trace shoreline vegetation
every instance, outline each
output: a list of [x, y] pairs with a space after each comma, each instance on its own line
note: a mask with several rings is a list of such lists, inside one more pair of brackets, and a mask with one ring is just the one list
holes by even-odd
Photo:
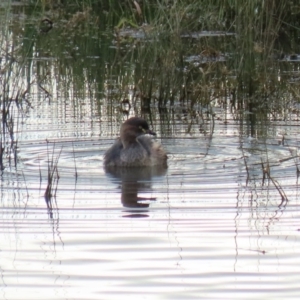
[[[11, 6], [7, 12], [7, 19], [12, 14], [24, 13], [26, 17], [25, 21], [20, 18], [11, 21], [14, 25], [5, 29], [5, 22], [1, 23], [2, 30], [11, 30], [14, 35], [23, 35], [22, 54], [25, 60], [33, 54], [33, 45], [43, 54], [47, 51], [45, 45], [49, 44], [48, 54], [61, 59], [61, 64], [66, 57], [100, 55], [99, 69], [108, 69], [98, 83], [120, 75], [124, 78], [120, 91], [128, 84], [135, 86], [145, 105], [155, 99], [160, 107], [180, 101], [188, 101], [192, 106], [197, 103], [205, 105], [223, 95], [242, 110], [246, 109], [253, 113], [255, 109], [270, 109], [274, 104], [273, 97], [280, 98], [278, 87], [282, 86], [293, 94], [295, 83], [291, 89], [289, 80], [285, 80], [288, 72], [293, 72], [293, 76], [300, 60], [299, 52], [300, 24], [300, 7], [297, 1], [270, 0], [266, 1], [203, 1], [196, 0], [182, 1], [157, 0], [139, 1], [106, 1], [31, 0], [22, 2], [24, 6], [14, 6], [14, 1], [10, 2]], [[74, 68], [83, 69], [75, 59], [72, 63]], [[71, 47], [81, 48], [81, 53], [73, 53]], [[261, 97], [265, 100], [263, 107], [257, 97]], [[50, 44], [54, 37], [56, 37], [56, 44]], [[25, 26], [25, 30], [21, 30], [21, 26]], [[128, 78], [123, 77], [126, 72]]]
[[[1, 83], [2, 131], [13, 132], [10, 121], [12, 102], [29, 110], [31, 90], [34, 84], [48, 102], [52, 100], [55, 88], [59, 84], [65, 97], [69, 97], [68, 89], [72, 82], [76, 102], [82, 99], [92, 99], [101, 111], [105, 105], [107, 114], [114, 114], [116, 105], [122, 113], [127, 113], [123, 107], [127, 105], [142, 115], [149, 113], [154, 106], [165, 118], [174, 107], [185, 107], [193, 118], [196, 114], [209, 121], [214, 122], [214, 105], [231, 111], [233, 118], [242, 123], [250, 125], [250, 135], [254, 134], [255, 125], [275, 120], [299, 119], [298, 107], [300, 91], [299, 84], [300, 42], [300, 7], [298, 1], [269, 0], [265, 1], [202, 0], [171, 1], [167, 0], [123, 1], [80, 0], [75, 1], [61, 0], [26, 0], [20, 1], [7, 1], [0, 7], [3, 17], [0, 22], [1, 30], [1, 71], [3, 75]], [[53, 68], [57, 74], [51, 74], [49, 63]]]
[[[274, 115], [272, 111], [277, 105], [280, 97], [286, 107], [287, 94], [295, 94], [295, 82], [287, 79], [290, 71], [294, 78], [299, 63], [300, 7], [297, 1], [281, 1], [277, 0], [259, 1], [201, 1], [197, 0], [181, 1], [158, 0], [138, 1], [91, 1], [64, 1], [45, 0], [41, 1], [29, 1], [34, 8], [34, 15], [40, 16], [40, 30], [46, 35], [58, 34], [58, 44], [62, 43], [66, 36], [71, 36], [83, 45], [92, 46], [86, 37], [96, 39], [101, 43], [106, 43], [106, 49], [87, 49], [82, 55], [97, 54], [88, 52], [95, 50], [101, 55], [99, 68], [109, 70], [100, 80], [112, 79], [120, 75], [124, 80], [118, 87], [120, 100], [125, 99], [124, 91], [128, 90], [128, 85], [133, 85], [144, 107], [151, 106], [154, 100], [161, 107], [178, 102], [188, 102], [192, 109], [195, 104], [208, 105], [214, 99], [231, 99], [231, 104], [240, 110], [255, 114], [259, 113], [263, 110]], [[38, 40], [48, 39], [44, 35]], [[62, 53], [53, 53], [58, 56]]]

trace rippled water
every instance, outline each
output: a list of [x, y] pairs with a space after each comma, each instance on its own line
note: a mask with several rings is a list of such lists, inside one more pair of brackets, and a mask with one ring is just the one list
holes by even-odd
[[[136, 169], [106, 173], [102, 166], [104, 153], [117, 137], [120, 125], [125, 118], [120, 112], [120, 104], [111, 90], [129, 84], [126, 80], [116, 79], [117, 85], [92, 76], [107, 72], [105, 59], [101, 60], [100, 46], [86, 56], [80, 49], [85, 47], [93, 49], [94, 45], [76, 41], [71, 23], [67, 24], [65, 30], [66, 49], [62, 49], [62, 57], [57, 57], [51, 46], [56, 43], [56, 32], [48, 35], [39, 29], [39, 22], [34, 19], [32, 36], [23, 38], [21, 32], [28, 30], [24, 22], [15, 36], [8, 30], [2, 32], [3, 49], [1, 71], [1, 86], [10, 87], [7, 108], [1, 101], [1, 118], [7, 109], [14, 129], [12, 136], [1, 137], [5, 142], [4, 168], [0, 177], [1, 214], [0, 245], [0, 299], [10, 300], [43, 299], [59, 300], [122, 299], [230, 299], [299, 299], [300, 217], [298, 178], [299, 121], [296, 116], [290, 121], [258, 125], [253, 129], [254, 137], [249, 137], [249, 129], [242, 121], [234, 119], [230, 112], [213, 103], [216, 114], [214, 128], [209, 120], [199, 121], [181, 107], [166, 108], [171, 119], [162, 118], [154, 104], [152, 118], [152, 128], [158, 133], [158, 139], [169, 153], [168, 169]], [[19, 49], [27, 41], [33, 42], [31, 56], [24, 62], [9, 49]], [[125, 30], [123, 36], [140, 39], [144, 38], [144, 31]], [[198, 55], [190, 55], [184, 61], [197, 64], [208, 61]], [[50, 174], [53, 174], [52, 198], [44, 197]], [[25, 18], [24, 13], [16, 11], [12, 18]], [[194, 33], [181, 37], [202, 38], [202, 34]], [[97, 35], [86, 38], [100, 44]], [[75, 64], [88, 58], [90, 65]], [[3, 136], [5, 123], [1, 119], [0, 128]], [[224, 61], [226, 57], [221, 54], [215, 62]], [[38, 34], [45, 45], [38, 47]], [[127, 78], [136, 76], [131, 69]], [[15, 144], [16, 153], [8, 149]], [[65, 60], [64, 64], [50, 62]], [[97, 73], [89, 72], [91, 68], [97, 69]], [[54, 30], [62, 25], [54, 24]], [[132, 104], [130, 114], [134, 115]], [[66, 68], [74, 63], [74, 68]]]
[[[196, 123], [191, 133], [187, 133], [187, 127], [182, 120], [172, 124], [176, 133], [159, 139], [169, 153], [169, 166], [168, 170], [137, 170], [134, 174], [126, 171], [107, 175], [102, 167], [104, 151], [110, 146], [117, 134], [120, 122], [101, 121], [95, 124], [91, 119], [81, 123], [69, 117], [66, 121], [49, 116], [41, 118], [33, 111], [23, 121], [23, 126], [18, 133], [18, 168], [5, 168], [1, 180], [1, 232], [0, 247], [1, 299], [122, 299], [127, 296], [133, 299], [293, 299], [299, 298], [300, 261], [298, 183], [296, 170], [297, 158], [291, 158], [297, 153], [297, 127], [274, 123], [270, 128], [269, 138], [265, 140], [255, 139], [240, 135], [240, 128], [233, 120], [225, 125], [221, 120], [216, 123], [212, 138], [199, 133]], [[49, 202], [45, 202], [44, 193], [47, 185], [48, 161], [56, 161], [59, 175], [56, 196]], [[273, 181], [263, 178], [261, 161], [269, 163]], [[47, 115], [51, 108], [40, 107], [40, 113]], [[155, 122], [154, 127], [161, 137], [159, 122]], [[281, 145], [282, 134], [287, 134], [285, 145]], [[279, 191], [283, 191], [286, 198], [282, 198]]]

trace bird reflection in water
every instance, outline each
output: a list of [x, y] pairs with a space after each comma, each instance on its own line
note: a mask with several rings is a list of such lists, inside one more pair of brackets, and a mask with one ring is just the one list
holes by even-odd
[[[150, 206], [149, 202], [157, 200], [155, 197], [139, 197], [138, 194], [142, 192], [146, 193], [151, 191], [151, 185], [152, 179], [166, 175], [167, 168], [164, 166], [157, 166], [153, 167], [146, 167], [124, 168], [113, 167], [111, 168], [105, 167], [106, 174], [120, 184], [121, 194], [121, 204], [125, 207], [130, 209], [125, 211], [132, 213], [125, 217], [145, 217], [149, 215], [147, 215], [149, 204]], [[137, 207], [140, 210], [136, 210]], [[148, 203], [144, 203], [147, 201]]]

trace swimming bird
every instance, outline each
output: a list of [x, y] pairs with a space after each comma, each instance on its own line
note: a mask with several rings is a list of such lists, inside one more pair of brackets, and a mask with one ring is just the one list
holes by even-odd
[[138, 117], [132, 117], [123, 123], [120, 129], [120, 136], [110, 148], [106, 152], [104, 158], [104, 167], [136, 167], [167, 166], [167, 155], [161, 145], [146, 134], [153, 135], [157, 135], [151, 129], [150, 131], [147, 121]]

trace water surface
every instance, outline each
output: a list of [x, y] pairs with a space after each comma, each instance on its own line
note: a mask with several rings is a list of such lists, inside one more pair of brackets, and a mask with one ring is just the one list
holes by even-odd
[[[66, 129], [57, 132], [56, 125], [48, 126], [46, 133], [41, 130], [24, 131], [19, 139], [18, 158], [19, 162], [17, 170], [5, 169], [2, 176], [1, 243], [1, 270], [2, 286], [1, 291], [3, 299], [90, 299], [119, 299], [125, 295], [139, 299], [213, 299], [217, 298], [248, 299], [255, 297], [270, 299], [298, 297], [299, 215], [297, 179], [294, 160], [289, 159], [291, 146], [279, 145], [276, 136], [264, 142], [239, 136], [237, 126], [233, 121], [230, 125], [217, 124], [213, 138], [208, 138], [200, 134], [184, 134], [184, 124], [178, 124], [182, 129], [182, 133], [160, 140], [169, 153], [169, 167], [166, 172], [140, 172], [137, 176], [125, 174], [106, 174], [102, 166], [104, 152], [113, 141], [115, 136], [100, 136], [96, 129], [91, 138], [85, 136], [88, 125], [81, 129], [71, 122], [65, 122]], [[44, 195], [47, 183], [48, 161], [59, 156], [58, 167], [59, 178], [56, 195], [47, 206]], [[283, 201], [278, 191], [269, 179], [262, 182], [261, 157], [268, 152], [272, 175], [281, 186], [288, 199]], [[35, 128], [37, 119], [29, 116], [26, 120], [26, 128]], [[49, 137], [48, 143], [38, 136], [44, 134]], [[245, 158], [248, 164], [248, 175], [245, 166]], [[294, 138], [298, 136], [290, 127]], [[41, 121], [51, 123], [51, 118]]]
[[[210, 101], [214, 113], [205, 119], [197, 114], [204, 108], [200, 105], [191, 107], [179, 101], [166, 105], [164, 112], [155, 101], [146, 109], [126, 78], [135, 75], [134, 66], [129, 63], [125, 73], [111, 74], [110, 80], [99, 80], [109, 73], [101, 47], [114, 53], [113, 43], [97, 48], [98, 38], [87, 36], [79, 40], [64, 31], [66, 44], [54, 43], [56, 31], [50, 31], [48, 35], [34, 35], [23, 43], [32, 42], [32, 52], [25, 60], [24, 66], [13, 69], [16, 75], [3, 79], [4, 86], [10, 86], [8, 107], [2, 102], [1, 140], [5, 150], [3, 158], [4, 169], [0, 178], [1, 208], [0, 269], [1, 279], [0, 298], [9, 300], [42, 299], [122, 299], [127, 296], [134, 299], [298, 299], [300, 295], [299, 286], [300, 270], [298, 178], [297, 174], [299, 138], [297, 109], [286, 118], [269, 118], [267, 122], [248, 122], [217, 101]], [[103, 168], [103, 155], [118, 135], [120, 125], [128, 116], [141, 115], [148, 120], [168, 154], [168, 169], [148, 169], [124, 170], [108, 173]], [[91, 41], [89, 55], [80, 53], [87, 39]], [[188, 56], [186, 62], [203, 64], [198, 56]], [[52, 186], [52, 197], [44, 197], [48, 185]], [[6, 108], [11, 118], [6, 124], [3, 119]], [[64, 47], [62, 56], [57, 56], [54, 49]], [[189, 37], [199, 39], [208, 34], [204, 32]], [[7, 44], [19, 43], [5, 35]], [[228, 58], [224, 55], [214, 61], [223, 62]], [[125, 97], [131, 106], [124, 109]]]

